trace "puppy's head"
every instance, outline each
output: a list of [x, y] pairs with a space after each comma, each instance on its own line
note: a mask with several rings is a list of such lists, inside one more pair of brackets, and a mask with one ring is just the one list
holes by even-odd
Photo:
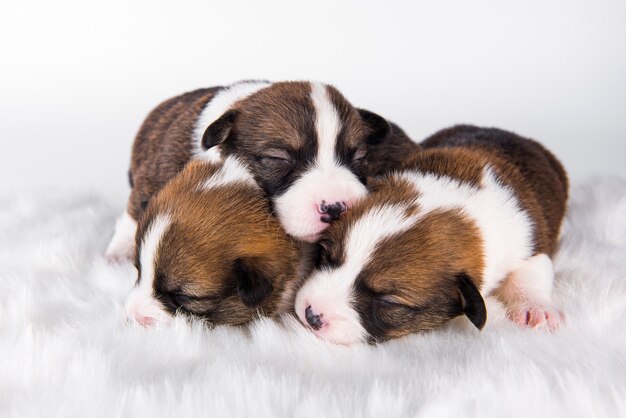
[[318, 83], [300, 82], [283, 82], [269, 85], [240, 101], [207, 128], [203, 136], [202, 143], [204, 149], [218, 147], [222, 155], [236, 154], [249, 166], [258, 183], [272, 200], [274, 210], [287, 233], [299, 239], [314, 242], [328, 225], [348, 210], [354, 201], [366, 194], [367, 159], [368, 147], [383, 140], [389, 134], [389, 124], [382, 118], [368, 111], [356, 109], [333, 87]]
[[477, 287], [482, 276], [482, 243], [476, 227], [458, 210], [423, 212], [417, 203], [415, 190], [408, 183], [389, 178], [374, 186], [375, 191], [363, 201], [356, 204], [351, 212], [327, 229], [320, 241], [321, 252], [317, 268], [297, 293], [295, 309], [300, 321], [318, 336], [331, 342], [345, 344], [382, 341], [417, 332], [435, 329], [458, 315], [465, 314], [478, 328], [482, 328], [486, 319], [485, 305]]
[[297, 273], [298, 251], [295, 245], [272, 216], [265, 198], [244, 165], [232, 156], [221, 165], [196, 161], [192, 162], [151, 200], [139, 224], [136, 236], [136, 264], [138, 271], [137, 283], [126, 301], [127, 316], [146, 326], [168, 318], [177, 313], [188, 314], [203, 318], [214, 324], [241, 324], [253, 318], [258, 312], [273, 313], [281, 302], [281, 296]]

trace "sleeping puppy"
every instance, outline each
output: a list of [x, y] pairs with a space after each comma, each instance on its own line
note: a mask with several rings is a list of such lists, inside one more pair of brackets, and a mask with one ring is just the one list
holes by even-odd
[[564, 169], [555, 157], [538, 143], [498, 129], [459, 126], [442, 131], [423, 143], [425, 149], [414, 156], [402, 170], [380, 178], [372, 184], [372, 193], [326, 231], [319, 243], [323, 249], [318, 268], [302, 286], [296, 297], [295, 310], [301, 322], [321, 338], [344, 344], [379, 341], [437, 328], [459, 315], [466, 315], [477, 328], [482, 329], [488, 316], [482, 296], [495, 294], [505, 303], [510, 319], [523, 326], [557, 328], [560, 318], [551, 301], [553, 270], [551, 258], [555, 250], [566, 206], [568, 182]]
[[144, 326], [151, 326], [179, 313], [201, 318], [212, 324], [242, 325], [260, 314], [271, 316], [292, 309], [296, 279], [307, 272], [302, 271], [300, 245], [285, 234], [277, 220], [271, 216], [269, 204], [248, 169], [235, 157], [230, 156], [221, 163], [194, 161], [189, 164], [152, 198], [140, 220], [136, 236], [136, 263], [138, 279], [126, 302], [126, 316]]
[[323, 230], [349, 208], [354, 200], [366, 194], [365, 182], [368, 175], [381, 173], [395, 166], [418, 148], [399, 128], [374, 113], [353, 107], [334, 87], [319, 83], [248, 81], [225, 87], [202, 89], [175, 97], [159, 105], [148, 117], [138, 133], [133, 147], [130, 174], [131, 193], [126, 212], [117, 223], [116, 231], [106, 252], [108, 259], [121, 259], [132, 255], [137, 222], [147, 202], [159, 190], [192, 159], [206, 159], [215, 161], [224, 156], [237, 155], [250, 169], [256, 181], [271, 200], [273, 210], [287, 233], [300, 240], [315, 242]]

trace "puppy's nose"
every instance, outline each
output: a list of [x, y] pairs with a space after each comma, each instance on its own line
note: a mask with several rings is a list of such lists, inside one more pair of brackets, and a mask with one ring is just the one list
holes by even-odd
[[326, 223], [330, 223], [338, 219], [342, 213], [346, 212], [347, 206], [345, 202], [336, 202], [333, 204], [328, 204], [323, 200], [318, 208], [319, 213], [322, 215], [320, 219], [321, 221]]
[[157, 325], [157, 319], [149, 316], [142, 315], [142, 314], [135, 311], [133, 315], [136, 322], [145, 328], [151, 328]]
[[323, 323], [322, 318], [323, 314], [315, 314], [313, 311], [311, 306], [309, 304], [305, 310], [305, 316], [308, 323], [313, 329], [318, 330], [322, 327]]

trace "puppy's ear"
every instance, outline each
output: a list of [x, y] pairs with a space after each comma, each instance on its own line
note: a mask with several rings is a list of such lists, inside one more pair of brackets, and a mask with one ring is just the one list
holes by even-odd
[[251, 257], [250, 259], [237, 259], [234, 263], [234, 271], [238, 294], [245, 306], [252, 308], [258, 306], [270, 296], [273, 290], [272, 282], [267, 276], [257, 261]]
[[484, 327], [487, 319], [487, 312], [484, 300], [474, 282], [467, 274], [463, 273], [457, 276], [458, 282], [458, 289], [460, 300], [462, 313], [466, 315], [471, 322], [480, 330]]
[[358, 109], [361, 118], [366, 128], [366, 140], [368, 144], [377, 144], [387, 137], [390, 132], [391, 128], [388, 122], [380, 116], [374, 113], [364, 109]]
[[234, 110], [229, 110], [210, 125], [204, 132], [201, 143], [204, 150], [206, 150], [214, 146], [222, 143], [231, 135], [238, 112]]

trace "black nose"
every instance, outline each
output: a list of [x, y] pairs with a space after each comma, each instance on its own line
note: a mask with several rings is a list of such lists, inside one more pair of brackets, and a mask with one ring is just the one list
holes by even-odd
[[326, 223], [330, 223], [338, 219], [342, 213], [346, 211], [347, 205], [343, 202], [336, 202], [333, 204], [327, 204], [323, 200], [319, 207], [319, 211], [322, 215], [320, 219], [321, 221]]
[[323, 321], [322, 323], [321, 315], [315, 315], [310, 305], [305, 309], [305, 316], [308, 323], [313, 329], [318, 330], [322, 327]]

